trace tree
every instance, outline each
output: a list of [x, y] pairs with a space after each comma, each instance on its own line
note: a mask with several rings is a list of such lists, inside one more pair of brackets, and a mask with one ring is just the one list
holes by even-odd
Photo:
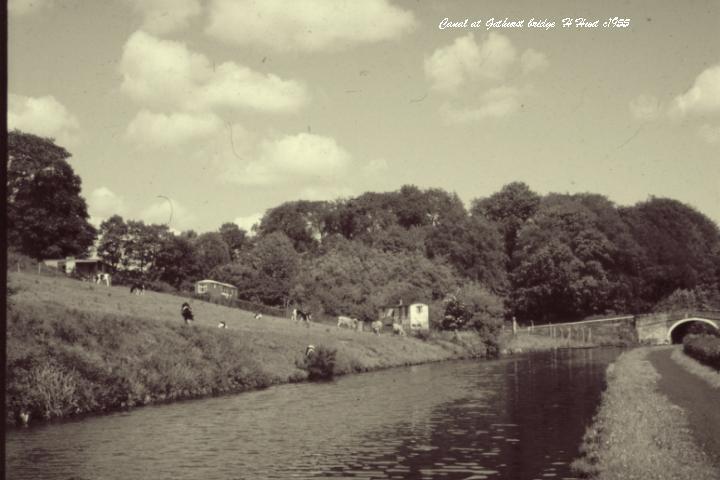
[[325, 221], [328, 210], [328, 203], [319, 201], [313, 202], [302, 200], [301, 201], [287, 202], [266, 212], [261, 221], [258, 230], [258, 236], [264, 236], [276, 232], [281, 232], [291, 240], [295, 249], [299, 252], [314, 250], [319, 244], [326, 232]]
[[494, 292], [503, 292], [507, 286], [507, 281], [505, 267], [505, 258], [502, 245], [502, 241], [497, 231], [488, 221], [481, 217], [466, 217], [446, 223], [444, 222], [432, 229], [425, 241], [428, 258], [445, 258], [449, 264], [455, 267], [460, 275], [481, 283]]
[[720, 233], [716, 224], [698, 211], [675, 200], [660, 198], [651, 198], [632, 207], [621, 209], [620, 213], [635, 239], [642, 249], [642, 256], [639, 260], [638, 273], [643, 281], [643, 287], [639, 295], [646, 305], [652, 305], [679, 289], [691, 290], [698, 287], [719, 291], [720, 275]]
[[124, 249], [125, 255], [123, 261], [123, 267], [130, 270], [135, 270], [142, 273], [151, 272], [158, 254], [162, 249], [163, 243], [171, 234], [168, 229], [167, 225], [163, 225], [151, 224], [147, 225], [142, 221], [127, 220], [127, 227], [128, 231]]
[[184, 284], [200, 279], [202, 273], [202, 269], [198, 262], [198, 256], [195, 248], [191, 240], [183, 236], [170, 235], [163, 239], [161, 246], [156, 256], [153, 266], [152, 276], [175, 287], [177, 289], [181, 289]]
[[281, 232], [274, 232], [258, 239], [254, 247], [250, 250], [242, 253], [238, 261], [216, 267], [211, 273], [214, 279], [236, 285], [239, 297], [248, 300], [258, 300], [266, 304], [284, 306], [288, 300], [298, 272], [299, 262], [299, 257], [292, 244], [291, 240]]
[[230, 256], [233, 261], [238, 259], [241, 251], [247, 242], [247, 232], [234, 223], [229, 222], [221, 225], [219, 232], [229, 249]]
[[208, 232], [198, 236], [194, 243], [195, 253], [197, 261], [203, 275], [205, 276], [216, 267], [230, 262], [230, 253], [228, 245], [223, 238], [222, 234], [215, 232]]
[[505, 252], [509, 262], [511, 262], [515, 251], [518, 232], [525, 222], [535, 214], [540, 204], [540, 196], [531, 190], [524, 182], [514, 182], [504, 186], [500, 192], [494, 194], [487, 198], [474, 200], [471, 209], [471, 215], [476, 216], [481, 215], [490, 220], [497, 223], [504, 240]]
[[127, 225], [121, 216], [117, 215], [113, 215], [101, 223], [100, 228], [100, 238], [97, 252], [98, 256], [111, 266], [114, 271], [118, 269], [124, 257], [125, 243], [127, 241], [128, 229]]
[[8, 134], [7, 193], [7, 230], [8, 242], [11, 247], [36, 259], [54, 258], [85, 254], [95, 240], [96, 230], [88, 221], [87, 204], [81, 196], [81, 181], [67, 161], [71, 155], [63, 148], [55, 144], [53, 140], [14, 130]]

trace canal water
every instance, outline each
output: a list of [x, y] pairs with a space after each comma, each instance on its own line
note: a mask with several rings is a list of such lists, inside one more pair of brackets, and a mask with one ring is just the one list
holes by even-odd
[[244, 394], [151, 407], [80, 420], [18, 428], [6, 432], [6, 476], [12, 479], [313, 479], [317, 478], [390, 479], [572, 479], [569, 463], [577, 456], [577, 449], [597, 407], [604, 384], [604, 371], [620, 351], [612, 348], [547, 352], [481, 362], [463, 361], [424, 365], [344, 377], [330, 383], [285, 385]]

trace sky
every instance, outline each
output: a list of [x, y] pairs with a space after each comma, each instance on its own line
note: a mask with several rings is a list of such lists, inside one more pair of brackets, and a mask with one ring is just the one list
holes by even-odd
[[[249, 229], [266, 210], [286, 201], [343, 199], [369, 191], [391, 191], [407, 184], [456, 192], [465, 203], [493, 194], [512, 181], [523, 181], [539, 194], [594, 192], [622, 206], [656, 197], [671, 197], [690, 205], [720, 224], [720, 2], [709, 0], [556, 1], [302, 0], [10, 0], [8, 42], [8, 126], [54, 139], [72, 154], [70, 163], [81, 178], [92, 221], [97, 224], [113, 214], [154, 223], [169, 223], [173, 230], [211, 231], [228, 221]], [[603, 25], [612, 18], [629, 19], [628, 27]], [[597, 27], [576, 27], [577, 18], [598, 21]]]

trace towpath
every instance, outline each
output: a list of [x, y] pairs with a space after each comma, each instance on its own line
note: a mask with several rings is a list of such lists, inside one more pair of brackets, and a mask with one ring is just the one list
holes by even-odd
[[711, 388], [705, 381], [690, 373], [671, 359], [672, 349], [663, 349], [652, 352], [648, 358], [661, 376], [658, 385], [659, 391], [668, 397], [670, 401], [680, 407], [686, 412], [692, 432], [697, 443], [716, 466], [720, 467], [720, 390]]

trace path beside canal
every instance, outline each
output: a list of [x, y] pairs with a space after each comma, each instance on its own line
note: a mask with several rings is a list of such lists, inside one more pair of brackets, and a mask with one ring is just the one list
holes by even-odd
[[693, 436], [697, 443], [707, 455], [709, 459], [713, 460], [716, 466], [720, 467], [720, 392], [710, 387], [707, 382], [692, 374], [671, 359], [672, 349], [664, 349], [652, 352], [648, 358], [661, 376], [658, 382], [658, 389], [663, 394], [673, 403], [685, 411]]

